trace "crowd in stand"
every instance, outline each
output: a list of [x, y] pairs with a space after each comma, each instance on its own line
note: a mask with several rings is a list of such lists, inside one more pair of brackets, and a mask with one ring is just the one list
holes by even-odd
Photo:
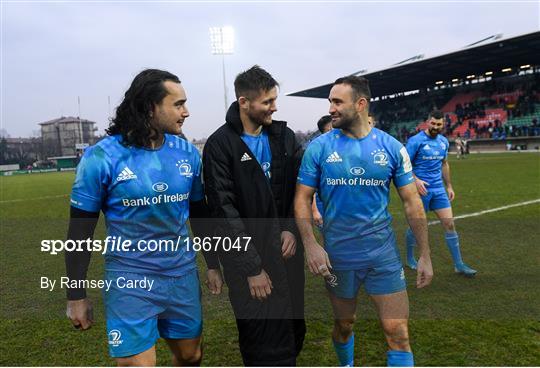
[[402, 129], [398, 130], [396, 138], [400, 141], [402, 142], [406, 142], [409, 138], [417, 133], [416, 129], [412, 130], [410, 130], [405, 127], [401, 127], [401, 128]]
[[540, 125], [537, 118], [533, 118], [530, 125], [525, 125], [519, 126], [511, 124], [502, 124], [498, 119], [493, 123], [484, 124], [480, 126], [473, 121], [469, 122], [470, 129], [466, 130], [463, 137], [458, 133], [456, 138], [463, 138], [467, 140], [471, 138], [470, 130], [474, 130], [476, 138], [498, 139], [502, 140], [513, 137], [540, 136]]
[[491, 138], [498, 139], [503, 139], [507, 137], [535, 136], [540, 136], [540, 125], [537, 118], [533, 118], [530, 125], [525, 125], [519, 126], [507, 124], [503, 125], [503, 131], [500, 130], [496, 132], [492, 132]]
[[[447, 113], [445, 119], [446, 135], [453, 136], [455, 130], [465, 124], [469, 127], [462, 135], [465, 139], [476, 138], [485, 138], [502, 139], [509, 137], [540, 135], [540, 129], [537, 122], [538, 118], [533, 115], [537, 106], [540, 102], [540, 92], [537, 88], [540, 84], [540, 75], [534, 75], [512, 80], [501, 80], [489, 82], [482, 84], [482, 94], [472, 101], [456, 104], [454, 111], [455, 120]], [[447, 90], [432, 94], [424, 91], [414, 95], [402, 96], [375, 102], [373, 109], [378, 122], [378, 127], [392, 134], [400, 141], [406, 142], [409, 137], [417, 133], [416, 127], [412, 127], [400, 123], [415, 121], [421, 122], [425, 120], [430, 111], [438, 106], [442, 106], [451, 99], [455, 91]], [[527, 125], [519, 124], [506, 124], [496, 119], [487, 123], [477, 123], [477, 119], [486, 120], [486, 109], [498, 109], [502, 109], [506, 112], [508, 119], [531, 116], [531, 123]], [[475, 86], [469, 86], [458, 91], [458, 93], [470, 93]]]
[[535, 104], [538, 103], [538, 95], [535, 90], [534, 92], [527, 93], [523, 95], [519, 96], [514, 108], [510, 109], [507, 109], [508, 117], [511, 118], [526, 116], [535, 113]]
[[460, 103], [456, 104], [455, 113], [458, 119], [458, 122], [468, 119], [485, 118], [485, 112], [486, 106], [488, 101], [480, 99], [478, 99], [469, 103], [465, 103], [463, 107]]
[[425, 91], [422, 91], [414, 95], [404, 95], [386, 99], [374, 103], [372, 112], [377, 118], [378, 126], [383, 128], [388, 128], [397, 123], [417, 120], [421, 117], [426, 118], [432, 110], [436, 109], [451, 97], [451, 91], [442, 91], [438, 94], [434, 95]]
[[490, 122], [487, 124], [479, 124], [472, 120], [468, 122], [468, 129], [465, 133], [465, 138], [469, 138], [471, 130], [476, 138], [498, 138], [503, 139], [507, 136], [508, 132], [508, 127], [502, 124], [500, 120], [496, 119], [494, 122]]

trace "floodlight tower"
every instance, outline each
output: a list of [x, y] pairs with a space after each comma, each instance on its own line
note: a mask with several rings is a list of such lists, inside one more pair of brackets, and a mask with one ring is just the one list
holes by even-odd
[[234, 48], [234, 29], [229, 26], [223, 27], [212, 27], [209, 29], [210, 33], [211, 49], [213, 55], [222, 55], [223, 86], [224, 84], [224, 95], [225, 111], [226, 113], [228, 108], [227, 87], [226, 83], [225, 60], [225, 55], [233, 54]]

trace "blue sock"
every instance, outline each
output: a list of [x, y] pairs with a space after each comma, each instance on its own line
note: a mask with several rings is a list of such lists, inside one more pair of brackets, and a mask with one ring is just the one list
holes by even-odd
[[387, 352], [387, 366], [392, 367], [410, 367], [414, 366], [414, 360], [413, 353], [411, 352], [399, 351], [395, 350], [391, 350]]
[[334, 349], [336, 353], [340, 366], [354, 366], [354, 332], [346, 343], [340, 343], [333, 340]]
[[407, 255], [407, 259], [411, 259], [414, 258], [414, 249], [416, 245], [416, 240], [414, 235], [411, 229], [409, 227], [406, 232]]
[[457, 233], [455, 232], [446, 232], [445, 234], [445, 238], [447, 246], [450, 252], [453, 259], [455, 265], [458, 265], [463, 263], [461, 255], [459, 241], [459, 237]]

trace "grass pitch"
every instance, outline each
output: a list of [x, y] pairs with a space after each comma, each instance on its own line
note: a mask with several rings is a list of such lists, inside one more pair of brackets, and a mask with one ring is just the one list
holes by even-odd
[[[430, 226], [430, 241], [435, 274], [433, 285], [420, 291], [414, 288], [415, 273], [406, 270], [411, 310], [410, 332], [416, 364], [427, 366], [540, 366], [540, 225], [540, 204], [536, 203], [455, 221], [460, 235], [464, 260], [479, 271], [476, 278], [468, 279], [454, 275], [440, 224]], [[63, 255], [50, 255], [39, 252], [41, 239], [65, 239], [69, 209], [69, 194], [74, 175], [70, 172], [0, 177], [0, 218], [1, 222], [0, 249], [0, 365], [67, 366], [80, 365], [91, 366], [114, 365], [114, 361], [108, 357], [101, 293], [97, 290], [88, 290], [94, 303], [96, 324], [88, 331], [82, 333], [71, 328], [65, 316], [64, 290], [57, 288], [51, 292], [40, 289], [40, 277], [58, 278], [64, 274]], [[452, 175], [456, 196], [453, 206], [456, 216], [540, 198], [540, 155], [534, 153], [472, 155], [461, 161], [451, 159]], [[238, 349], [236, 328], [226, 293], [216, 297], [209, 295], [203, 287], [204, 323], [204, 352], [203, 365], [224, 366], [243, 364]], [[297, 364], [307, 366], [331, 366], [337, 364], [330, 340], [332, 317], [322, 281], [306, 273], [306, 301], [307, 337]], [[359, 294], [358, 319], [356, 326], [355, 364], [385, 366], [385, 347], [383, 335], [365, 293]], [[391, 210], [400, 247], [404, 251], [405, 223], [400, 203], [394, 190], [392, 194]], [[101, 278], [103, 273], [102, 256], [94, 253], [88, 278]], [[164, 342], [158, 342], [158, 365], [170, 365], [170, 358]], [[105, 237], [103, 222], [101, 218], [95, 237]]]

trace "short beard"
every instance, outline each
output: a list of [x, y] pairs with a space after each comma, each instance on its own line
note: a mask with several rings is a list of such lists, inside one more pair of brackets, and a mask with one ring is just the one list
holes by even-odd
[[441, 131], [429, 129], [428, 132], [429, 132], [431, 136], [435, 136], [441, 133]]
[[355, 111], [353, 115], [349, 117], [341, 117], [339, 126], [335, 126], [333, 125], [334, 128], [345, 130], [345, 131], [349, 131], [355, 122], [359, 120], [359, 116], [358, 112]]
[[260, 126], [267, 126], [271, 125], [271, 121], [267, 123], [264, 119], [260, 119], [257, 117], [248, 112], [247, 114], [250, 120], [254, 123]]

